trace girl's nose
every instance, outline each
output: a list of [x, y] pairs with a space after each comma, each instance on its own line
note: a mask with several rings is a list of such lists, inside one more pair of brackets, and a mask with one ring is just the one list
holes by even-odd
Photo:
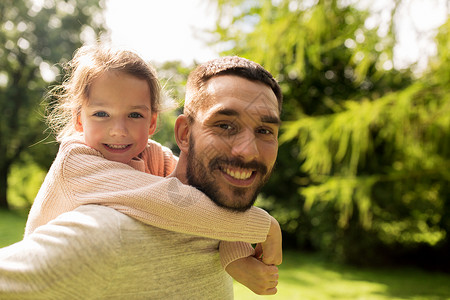
[[122, 120], [116, 120], [112, 125], [109, 132], [111, 136], [125, 136], [129, 133], [128, 132], [125, 122]]

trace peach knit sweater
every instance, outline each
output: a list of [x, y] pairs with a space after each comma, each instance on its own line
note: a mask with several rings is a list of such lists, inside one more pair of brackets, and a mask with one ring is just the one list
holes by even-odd
[[183, 184], [176, 178], [163, 178], [159, 176], [168, 176], [175, 167], [177, 160], [169, 149], [156, 142], [149, 140], [148, 146], [139, 158], [132, 160], [129, 165], [107, 160], [96, 150], [73, 138], [61, 143], [59, 151], [39, 191], [30, 211], [24, 235], [29, 235], [38, 227], [54, 219], [59, 215], [85, 204], [99, 204], [108, 206], [147, 224], [173, 231], [201, 236], [226, 241], [221, 243], [220, 250], [222, 265], [225, 266], [236, 259], [253, 254], [250, 244], [265, 241], [270, 225], [269, 216], [264, 210], [254, 207], [243, 213], [232, 212], [217, 206], [201, 192], [194, 188]]

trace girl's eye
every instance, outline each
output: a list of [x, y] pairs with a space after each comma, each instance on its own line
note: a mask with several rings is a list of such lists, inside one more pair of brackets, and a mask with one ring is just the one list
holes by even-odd
[[98, 117], [104, 118], [102, 117], [107, 117], [109, 116], [106, 112], [102, 111], [98, 112], [97, 112], [92, 115]]
[[130, 113], [129, 117], [132, 118], [143, 118], [143, 115], [139, 113], [135, 112], [131, 113]]

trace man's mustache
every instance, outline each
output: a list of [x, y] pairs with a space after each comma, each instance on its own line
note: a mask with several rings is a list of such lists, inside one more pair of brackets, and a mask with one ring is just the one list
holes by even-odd
[[245, 162], [238, 158], [228, 159], [230, 158], [222, 157], [215, 157], [208, 163], [210, 170], [220, 169], [220, 166], [224, 166], [225, 165], [237, 168], [248, 169], [252, 169], [262, 174], [266, 174], [268, 169], [267, 166], [262, 163], [255, 160], [249, 162]]

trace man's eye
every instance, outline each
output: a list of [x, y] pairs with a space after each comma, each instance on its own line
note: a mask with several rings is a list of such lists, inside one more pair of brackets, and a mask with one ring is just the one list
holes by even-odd
[[143, 118], [143, 115], [139, 113], [135, 112], [131, 113], [129, 115], [130, 118]]
[[229, 124], [219, 124], [218, 127], [224, 130], [231, 130], [234, 128]]
[[238, 130], [236, 125], [228, 123], [218, 123], [216, 126], [218, 129], [219, 134], [227, 135], [231, 135], [235, 134]]
[[101, 112], [97, 112], [93, 114], [93, 116], [100, 117], [102, 118], [110, 116], [105, 112], [103, 111], [99, 111]]
[[264, 128], [260, 128], [262, 129], [258, 129], [257, 132], [257, 133], [265, 135], [269, 135], [273, 133], [271, 130]]

